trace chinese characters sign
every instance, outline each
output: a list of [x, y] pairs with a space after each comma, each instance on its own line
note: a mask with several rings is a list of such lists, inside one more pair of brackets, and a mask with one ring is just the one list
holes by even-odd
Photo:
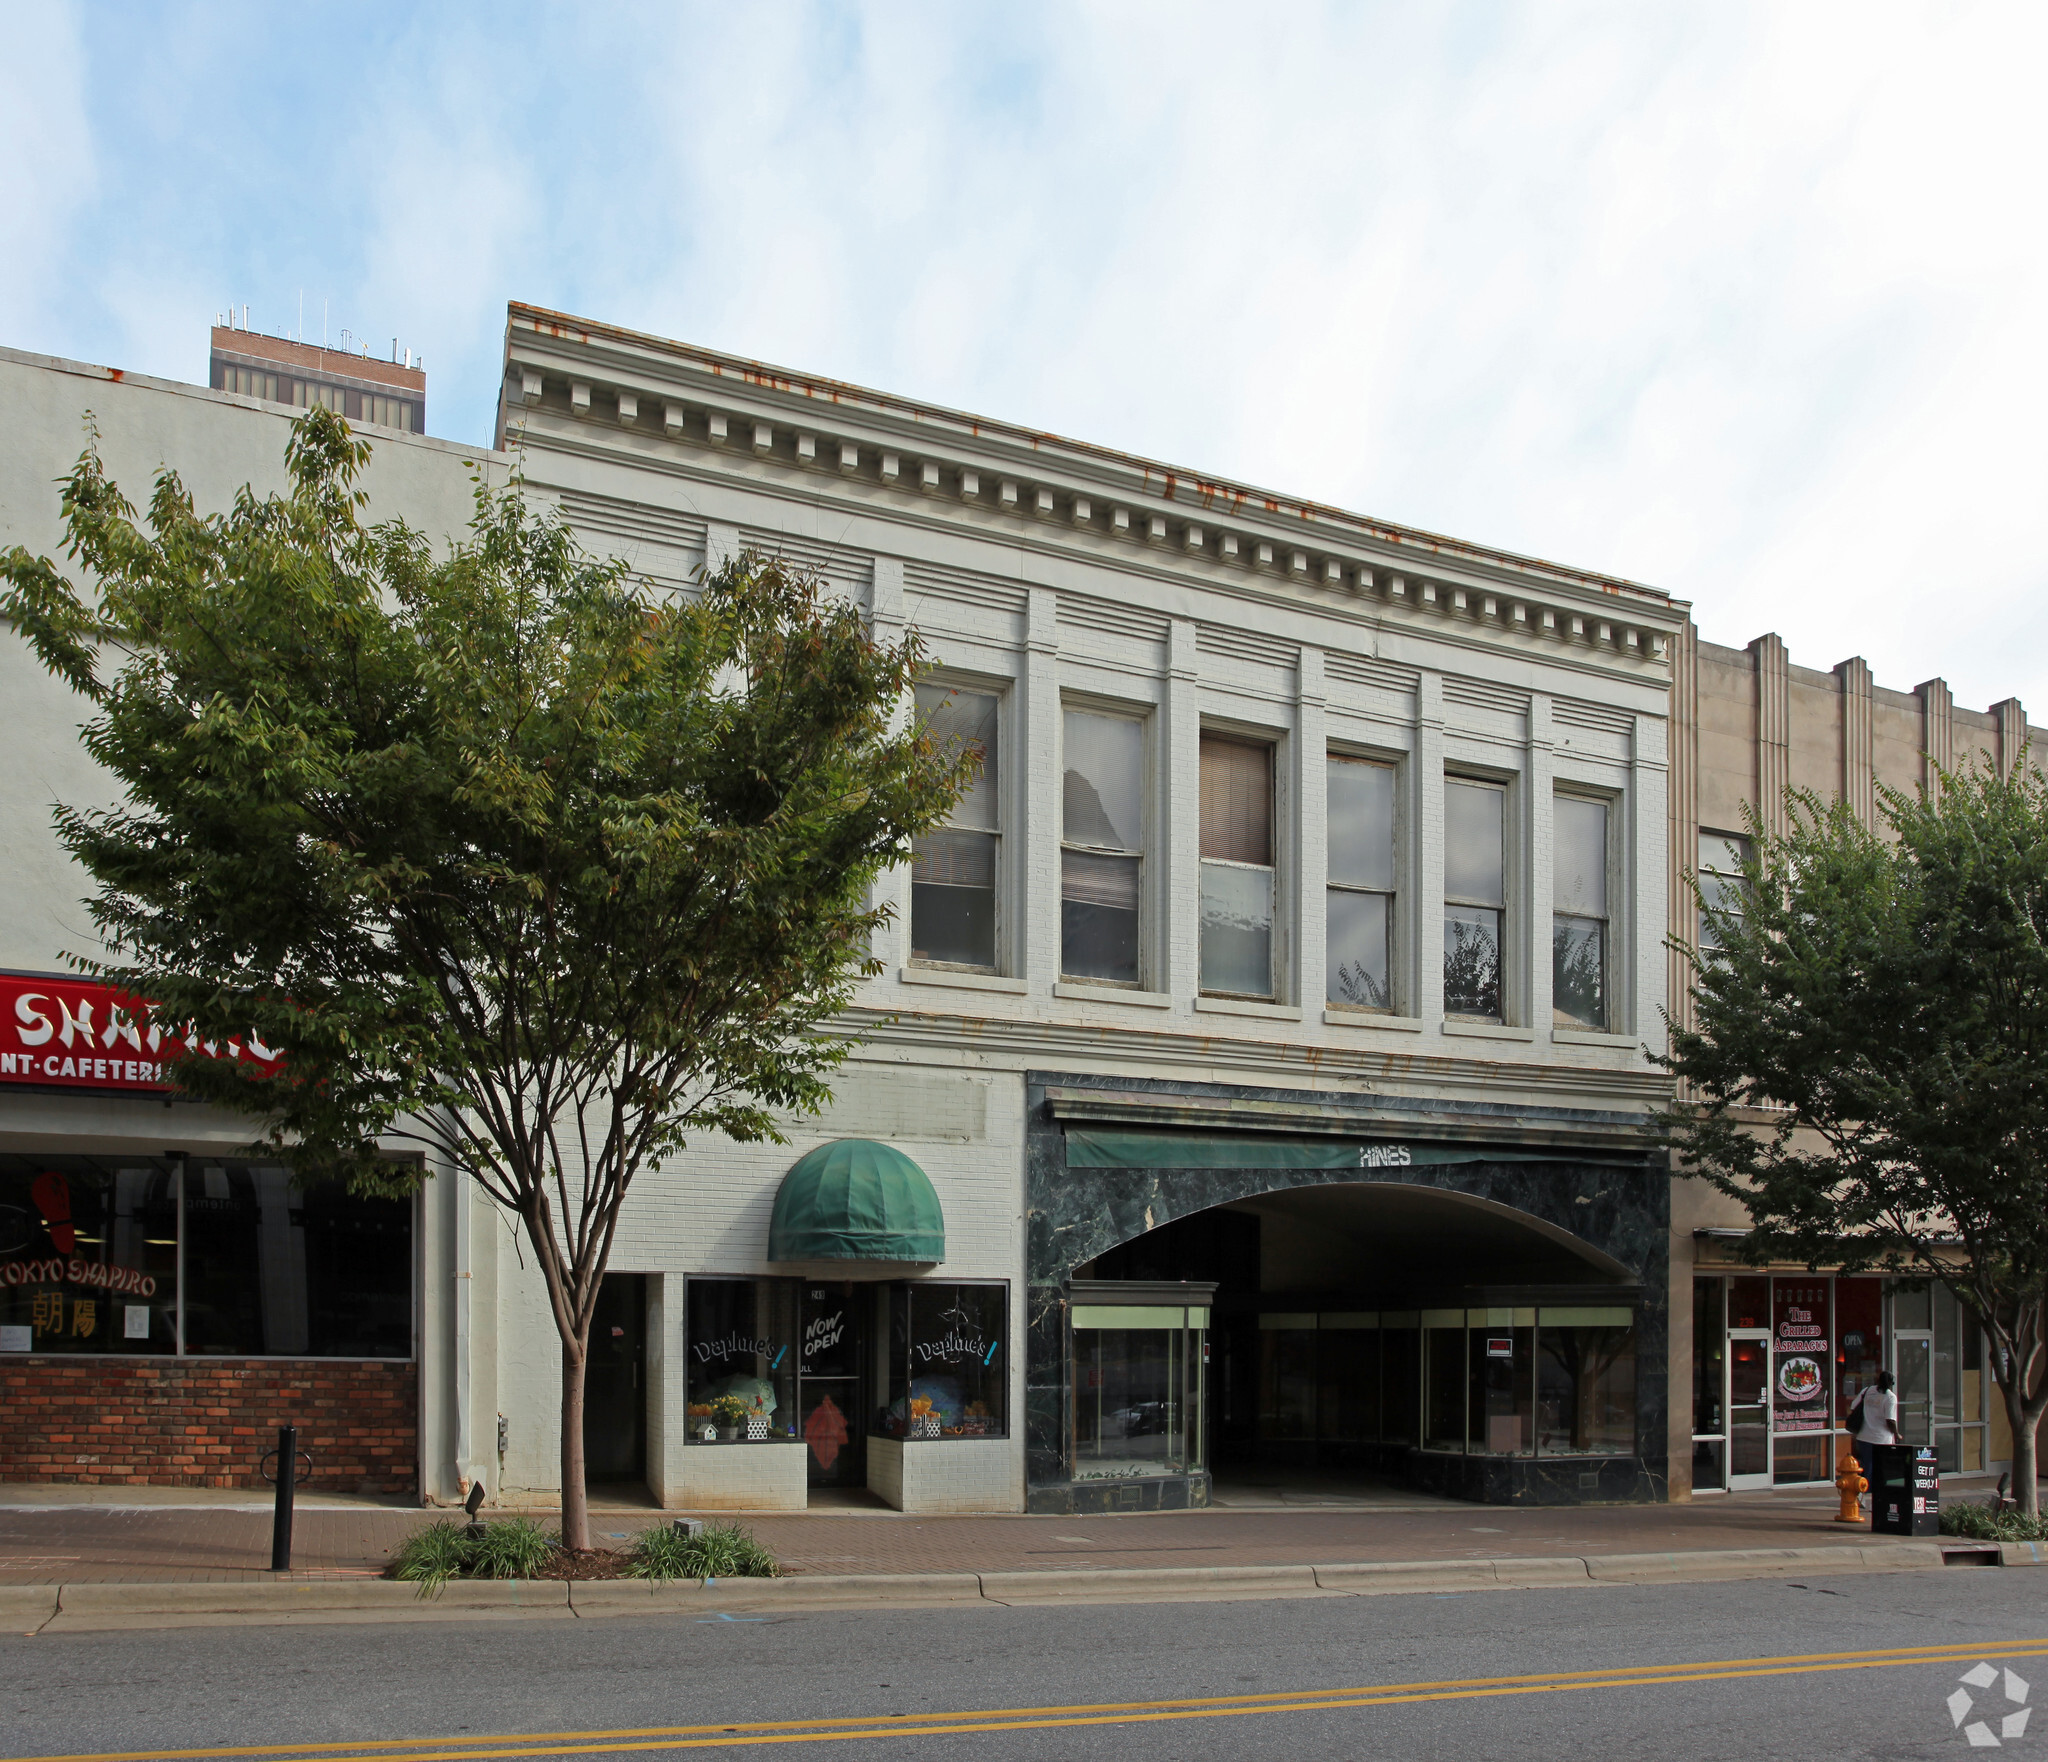
[[146, 1007], [107, 986], [91, 980], [0, 974], [0, 1084], [23, 1084], [151, 1093], [164, 1091], [163, 1062], [187, 1049], [249, 1062], [269, 1072], [279, 1065], [280, 1054], [256, 1039], [205, 1042], [148, 1024]]

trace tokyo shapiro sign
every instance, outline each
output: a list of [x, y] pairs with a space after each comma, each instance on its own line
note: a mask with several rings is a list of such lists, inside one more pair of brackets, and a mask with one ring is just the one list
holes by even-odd
[[163, 1079], [162, 1062], [188, 1049], [253, 1064], [268, 1074], [279, 1068], [283, 1055], [253, 1037], [214, 1042], [147, 1024], [147, 1006], [109, 986], [89, 980], [0, 973], [0, 1085], [26, 1084], [111, 1091], [162, 1093], [170, 1087]]

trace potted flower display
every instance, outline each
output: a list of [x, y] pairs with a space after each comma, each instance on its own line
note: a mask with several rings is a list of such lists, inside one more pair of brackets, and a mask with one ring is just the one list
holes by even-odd
[[747, 1423], [749, 1414], [748, 1404], [736, 1395], [724, 1394], [715, 1398], [710, 1405], [720, 1441], [733, 1441]]

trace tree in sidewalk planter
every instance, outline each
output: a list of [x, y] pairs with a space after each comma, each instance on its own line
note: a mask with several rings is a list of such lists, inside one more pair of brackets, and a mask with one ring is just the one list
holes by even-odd
[[1695, 1094], [1668, 1115], [1684, 1166], [1704, 1173], [1750, 1212], [1747, 1258], [1908, 1275], [1945, 1284], [1992, 1339], [1994, 1372], [2013, 1434], [2015, 1491], [2023, 1513], [2037, 1514], [2037, 1432], [2048, 1403], [2048, 1344], [2042, 1336], [2048, 1285], [2048, 783], [2023, 754], [2008, 777], [1986, 763], [1949, 777], [1926, 799], [1881, 789], [1878, 830], [1863, 827], [1847, 807], [1797, 791], [1788, 798], [1790, 831], [1768, 836], [1754, 815], [1739, 897], [1695, 893], [1711, 946], [1703, 955], [1673, 940], [1691, 960], [1697, 1027], [1673, 1030], [1667, 1065]]
[[405, 1193], [425, 1176], [379, 1151], [408, 1141], [517, 1216], [537, 1259], [561, 1342], [563, 1534], [569, 1548], [589, 1548], [581, 1418], [590, 1325], [623, 1202], [635, 1178], [699, 1133], [773, 1140], [775, 1114], [816, 1109], [850, 1041], [824, 1031], [872, 960], [870, 883], [946, 813], [977, 759], [894, 720], [923, 660], [917, 639], [878, 644], [857, 612], [755, 555], [719, 569], [696, 596], [662, 594], [581, 553], [567, 527], [478, 482], [472, 530], [444, 556], [402, 523], [364, 526], [358, 482], [369, 448], [317, 408], [293, 427], [289, 492], [202, 517], [173, 473], [161, 474], [142, 526], [89, 447], [62, 491], [68, 556], [85, 571], [85, 589], [18, 548], [4, 559], [1, 606], [50, 670], [92, 702], [84, 744], [126, 791], [115, 808], [59, 807], [58, 835], [98, 885], [89, 905], [105, 946], [74, 964], [155, 1003], [155, 1020], [286, 1049], [279, 1069], [184, 1055], [169, 1070], [185, 1093], [252, 1114], [304, 1179], [343, 1178], [358, 1192]]

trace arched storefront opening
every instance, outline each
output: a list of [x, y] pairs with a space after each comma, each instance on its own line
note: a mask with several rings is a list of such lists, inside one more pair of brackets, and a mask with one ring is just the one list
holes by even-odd
[[1623, 1264], [1559, 1227], [1482, 1196], [1391, 1183], [1336, 1184], [1260, 1194], [1176, 1219], [1102, 1253], [1074, 1271], [1076, 1477], [1112, 1477], [1133, 1467], [1209, 1471], [1213, 1503], [1247, 1505], [1380, 1497], [1396, 1486], [1471, 1493], [1475, 1479], [1571, 1463], [1573, 1479], [1636, 1453], [1636, 1286]]
[[1033, 1510], [1165, 1509], [1207, 1503], [1215, 1486], [1389, 1483], [1488, 1503], [1661, 1499], [1666, 1475], [1669, 1179], [1650, 1120], [1520, 1104], [1312, 1095], [1137, 1080], [1079, 1083], [1048, 1076], [1031, 1088], [1027, 1258], [1031, 1295], [1026, 1503]]

